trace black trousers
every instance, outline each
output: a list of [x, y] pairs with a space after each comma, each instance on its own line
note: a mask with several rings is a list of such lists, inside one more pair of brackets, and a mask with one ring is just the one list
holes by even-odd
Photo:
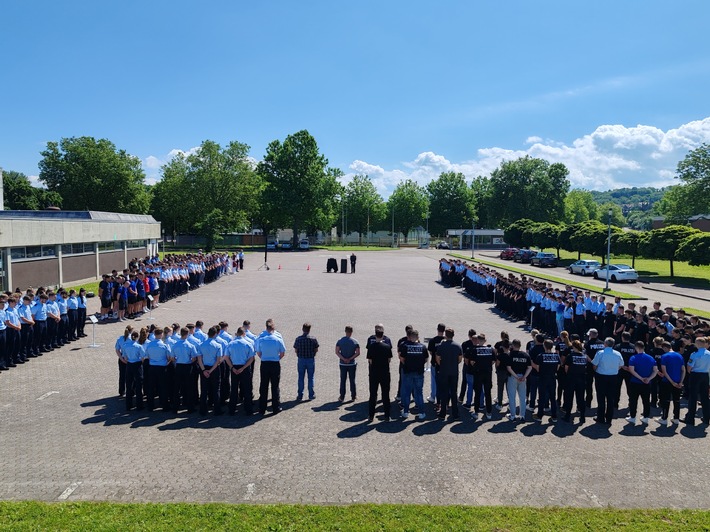
[[118, 366], [119, 374], [118, 387], [118, 391], [119, 395], [123, 395], [126, 391], [127, 371], [127, 365], [118, 358]]
[[586, 385], [585, 404], [591, 406], [592, 404], [593, 394], [595, 387], [595, 379], [598, 377], [595, 373], [593, 368], [588, 365], [587, 368], [586, 381]]
[[510, 375], [506, 372], [496, 370], [497, 386], [497, 401], [498, 405], [502, 407], [504, 399], [504, 392], [506, 388], [508, 378]]
[[442, 375], [439, 371], [437, 383], [437, 392], [441, 399], [441, 409], [439, 413], [439, 417], [445, 417], [447, 409], [450, 403], [451, 413], [452, 417], [458, 418], [459, 416], [457, 396], [458, 380], [458, 371], [452, 375]]
[[[236, 375], [234, 371], [230, 371], [231, 379], [231, 386], [228, 410], [230, 414], [234, 414], [237, 409], [237, 405], [240, 395], [244, 397], [244, 408], [247, 415], [251, 415], [253, 411], [252, 380], [249, 368]], [[244, 366], [233, 366], [238, 370]]]
[[[617, 383], [617, 397], [616, 408], [619, 408], [622, 386], [623, 383], [626, 383], [626, 387], [627, 395], [630, 399], [631, 392], [630, 391], [630, 380], [631, 376], [630, 373], [620, 368]], [[650, 398], [651, 389], [649, 384], [649, 396]], [[643, 417], [648, 417], [647, 415]]]
[[22, 323], [21, 327], [21, 331], [20, 348], [21, 358], [26, 360], [28, 356], [32, 354], [33, 330], [32, 324]]
[[391, 411], [390, 394], [390, 375], [389, 371], [385, 372], [379, 372], [371, 370], [369, 374], [370, 395], [369, 398], [369, 417], [374, 419], [376, 409], [378, 393], [378, 389], [381, 389], [383, 407], [386, 419], [390, 418]]
[[627, 387], [629, 395], [629, 411], [630, 417], [636, 417], [639, 397], [640, 397], [643, 404], [642, 417], [648, 418], [650, 415], [650, 384], [637, 383], [629, 381]]
[[229, 400], [231, 396], [230, 393], [230, 381], [231, 383], [230, 375], [231, 371], [228, 365], [225, 363], [221, 365], [220, 370], [221, 377], [220, 380], [220, 399], [222, 404], [226, 404]]
[[195, 402], [193, 397], [192, 376], [192, 363], [186, 364], [176, 364], [175, 368], [172, 401], [172, 408], [174, 412], [178, 411], [182, 402], [182, 406], [190, 412], [194, 411]]
[[265, 413], [267, 407], [269, 387], [271, 388], [272, 408], [274, 412], [280, 411], [280, 379], [281, 369], [280, 362], [274, 361], [262, 361], [260, 365], [260, 383], [259, 410], [261, 414]]
[[616, 394], [618, 387], [617, 380], [619, 375], [606, 375], [597, 374], [595, 380], [598, 406], [597, 413], [597, 419], [602, 422], [611, 423], [614, 416], [614, 412], [616, 401]]
[[131, 410], [133, 407], [133, 397], [136, 396], [136, 405], [138, 409], [143, 409], [143, 395], [142, 391], [143, 383], [143, 366], [141, 361], [125, 364], [119, 361], [119, 364], [126, 367], [125, 373], [126, 375], [126, 406], [127, 410]]
[[76, 330], [78, 321], [78, 309], [68, 309], [68, 323], [67, 338], [70, 340], [77, 340]]
[[586, 414], [585, 392], [587, 380], [585, 375], [580, 375], [576, 376], [567, 374], [566, 379], [566, 385], [564, 393], [564, 409], [566, 413], [566, 419], [570, 419], [573, 400], [574, 397], [581, 418], [585, 418]]
[[146, 388], [147, 396], [147, 406], [148, 410], [154, 410], [154, 398], [157, 392], [161, 407], [165, 410], [168, 409], [169, 403], [167, 388], [167, 366], [160, 366], [148, 365], [149, 369]]
[[33, 329], [33, 352], [36, 354], [47, 351], [47, 319], [43, 320], [36, 320]]
[[673, 419], [679, 419], [680, 415], [680, 401], [682, 389], [681, 388], [677, 388], [666, 381], [661, 381], [660, 386], [660, 400], [662, 411], [662, 419], [667, 420], [669, 415], [671, 400], [673, 403]]
[[7, 345], [6, 338], [6, 330], [0, 330], [0, 367], [7, 368], [12, 362], [11, 355]]
[[[218, 369], [210, 373], [209, 377], [205, 377], [204, 372], [200, 374], [200, 415], [206, 415], [208, 410], [208, 403], [213, 406], [214, 415], [220, 415], [222, 410], [219, 392], [220, 386], [221, 374], [219, 368]], [[204, 366], [207, 371], [212, 368], [212, 366]]]
[[474, 406], [474, 412], [478, 414], [481, 404], [481, 394], [483, 394], [485, 405], [486, 414], [492, 414], [492, 373], [488, 373], [480, 374], [476, 374], [474, 378], [475, 393]]
[[556, 374], [552, 375], [541, 375], [539, 379], [539, 392], [540, 396], [537, 415], [541, 418], [544, 414], [544, 407], [550, 402], [550, 415], [553, 419], [557, 417], [557, 407], [556, 384]]
[[10, 360], [14, 363], [18, 362], [21, 358], [20, 352], [21, 344], [21, 333], [19, 330], [8, 328], [6, 331], [6, 347], [8, 354]]
[[84, 331], [87, 313], [86, 308], [79, 308], [77, 318], [77, 332], [78, 336], [82, 336], [85, 334]]
[[68, 340], [68, 328], [69, 330], [68, 321], [68, 314], [61, 314], [60, 316], [61, 320], [58, 324], [58, 341], [61, 345], [65, 344]]
[[686, 420], [689, 425], [693, 425], [697, 409], [698, 395], [700, 400], [702, 409], [702, 419], [706, 424], [710, 419], [710, 400], [708, 396], [708, 390], [709, 380], [708, 373], [700, 373], [690, 372], [690, 395], [688, 401], [688, 408]]

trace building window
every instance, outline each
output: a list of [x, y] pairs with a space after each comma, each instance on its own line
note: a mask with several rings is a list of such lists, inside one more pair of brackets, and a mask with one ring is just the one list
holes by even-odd
[[133, 240], [131, 241], [127, 241], [126, 244], [127, 249], [131, 249], [144, 248], [146, 247], [146, 241], [144, 240]]
[[28, 246], [24, 247], [11, 248], [11, 257], [12, 261], [45, 258], [52, 258], [56, 256], [56, 250], [54, 246]]
[[62, 256], [70, 255], [74, 255], [88, 253], [94, 253], [94, 243], [80, 243], [78, 244], [68, 244], [62, 245]]
[[108, 252], [119, 251], [123, 249], [123, 241], [112, 241], [110, 242], [103, 242], [98, 244], [99, 252]]

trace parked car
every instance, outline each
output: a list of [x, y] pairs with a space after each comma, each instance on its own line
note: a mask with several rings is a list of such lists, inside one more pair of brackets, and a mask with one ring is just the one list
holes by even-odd
[[541, 267], [555, 267], [558, 265], [558, 261], [557, 256], [553, 253], [538, 252], [531, 257], [530, 261], [531, 265]]
[[289, 240], [286, 241], [280, 244], [280, 246], [282, 250], [291, 250], [292, 248], [292, 242]]
[[268, 241], [266, 247], [267, 250], [272, 251], [276, 251], [278, 247], [278, 242], [274, 241]]
[[299, 243], [299, 249], [302, 250], [309, 250], [310, 248], [310, 244], [309, 240], [305, 239], [301, 239]]
[[575, 262], [568, 266], [568, 271], [573, 274], [580, 274], [583, 276], [589, 275], [593, 275], [594, 271], [600, 268], [601, 264], [595, 260], [580, 260]]
[[525, 263], [530, 263], [532, 256], [538, 252], [535, 250], [525, 249], [521, 249], [515, 254], [513, 258], [514, 262]]
[[513, 260], [515, 255], [519, 250], [518, 248], [511, 247], [505, 249], [500, 252], [500, 259], [507, 260]]
[[443, 241], [442, 241], [437, 244], [437, 249], [450, 249], [450, 248], [447, 242]]
[[625, 264], [610, 264], [595, 270], [593, 275], [595, 279], [605, 279], [609, 278], [610, 281], [615, 282], [625, 281], [634, 282], [638, 281], [638, 274], [636, 270]]

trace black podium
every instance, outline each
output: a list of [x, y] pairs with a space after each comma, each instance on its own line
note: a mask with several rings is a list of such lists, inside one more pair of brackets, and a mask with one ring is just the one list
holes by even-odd
[[329, 258], [327, 261], [327, 272], [329, 273], [333, 270], [336, 274], [338, 271], [337, 260], [334, 258]]
[[342, 258], [340, 262], [340, 272], [343, 273], [347, 273], [348, 267], [348, 259], [346, 258]]

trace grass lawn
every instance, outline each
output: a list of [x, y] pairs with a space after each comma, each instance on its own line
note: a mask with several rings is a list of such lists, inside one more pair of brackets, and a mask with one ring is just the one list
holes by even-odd
[[[605, 291], [603, 287], [599, 285], [591, 285], [554, 276], [545, 272], [550, 270], [544, 270], [539, 273], [516, 267], [514, 263], [502, 265], [499, 263], [483, 259], [478, 256], [473, 260], [475, 261], [498, 269], [502, 269], [535, 277], [559, 284], [563, 286], [569, 285], [586, 290], [604, 294], [610, 296], [617, 296], [627, 300], [646, 300], [646, 298], [636, 295], [614, 290]], [[449, 255], [470, 261], [470, 256], [451, 253]]]
[[398, 248], [375, 246], [374, 245], [370, 246], [349, 245], [347, 246], [322, 246], [312, 247], [311, 249], [319, 250], [338, 251], [349, 251], [353, 252], [358, 251], [384, 251], [396, 249], [400, 249]]
[[541, 530], [578, 530], [582, 531], [627, 530], [710, 530], [710, 511], [679, 510], [542, 508], [387, 505], [366, 504], [347, 506], [283, 505], [173, 504], [130, 504], [81, 502], [71, 503], [1, 502], [0, 507], [0, 530], [164, 530], [168, 531], [189, 530], [352, 530], [488, 530], [492, 531]]

